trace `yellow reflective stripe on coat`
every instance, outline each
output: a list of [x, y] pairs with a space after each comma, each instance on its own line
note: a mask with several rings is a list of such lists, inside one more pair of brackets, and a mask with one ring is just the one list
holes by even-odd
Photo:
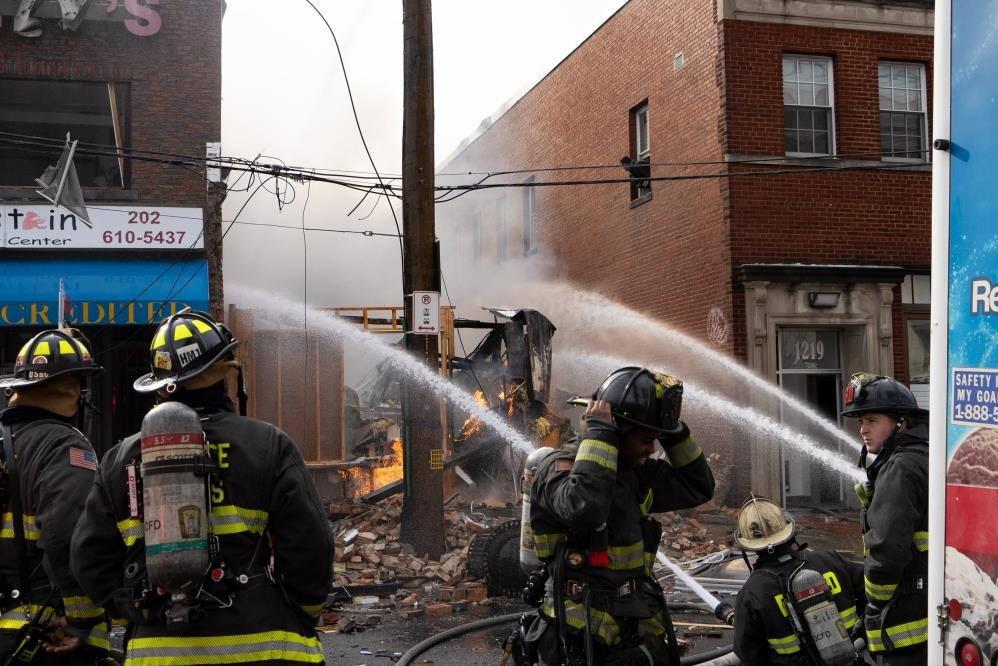
[[592, 462], [613, 472], [617, 472], [617, 459], [618, 451], [616, 447], [612, 445], [599, 440], [591, 439], [587, 439], [582, 442], [575, 458], [575, 464], [582, 462]]
[[867, 644], [868, 650], [872, 653], [885, 651], [885, 646], [881, 634], [881, 630], [877, 629], [868, 629], [866, 630], [867, 638]]
[[129, 547], [133, 545], [140, 539], [144, 538], [144, 531], [142, 522], [137, 519], [130, 518], [117, 522], [117, 526], [120, 533], [126, 546]]
[[[23, 514], [23, 527], [25, 540], [32, 541], [37, 541], [40, 534], [36, 524], [36, 518], [32, 515]], [[0, 538], [15, 539], [15, 534], [14, 529], [13, 516], [11, 512], [4, 512], [3, 517], [2, 526], [0, 526]]]
[[536, 551], [539, 558], [547, 558], [553, 556], [558, 543], [567, 537], [566, 533], [559, 532], [555, 533], [540, 533], [534, 532], [533, 539]]
[[74, 619], [88, 619], [102, 617], [104, 613], [102, 608], [98, 606], [87, 596], [64, 596], [63, 601], [66, 617]]
[[651, 575], [654, 573], [654, 567], [656, 563], [656, 554], [647, 551], [643, 553], [644, 562], [644, 566], [646, 574]]
[[640, 569], [644, 568], [645, 562], [643, 546], [644, 547], [643, 541], [641, 540], [627, 546], [609, 546], [608, 550], [609, 558], [609, 563], [608, 568], [612, 570], [621, 570]]
[[232, 505], [212, 506], [212, 524], [214, 533], [218, 535], [234, 534], [244, 532], [249, 532], [257, 534], [263, 534], [267, 525], [268, 515], [266, 511], [245, 508]]
[[665, 449], [669, 461], [674, 468], [681, 468], [693, 462], [702, 455], [702, 450], [692, 437], [689, 437], [680, 443]]
[[[619, 641], [619, 628], [615, 619], [607, 612], [590, 607], [589, 622], [590, 632], [601, 639], [606, 645], [611, 646]], [[573, 629], [584, 630], [586, 625], [585, 617], [585, 609], [583, 604], [565, 600], [566, 624]], [[555, 619], [554, 604], [553, 600], [549, 595], [544, 601], [540, 609], [548, 618]]]
[[921, 552], [927, 552], [929, 547], [928, 542], [928, 531], [917, 531], [913, 533], [912, 541], [916, 549]]
[[894, 594], [898, 586], [897, 584], [881, 584], [873, 583], [869, 578], [864, 576], [865, 588], [866, 595], [870, 599], [878, 601], [889, 601]]
[[28, 606], [18, 606], [5, 612], [0, 615], [0, 629], [19, 629], [28, 622], [28, 620], [34, 617], [42, 607], [36, 604]]
[[855, 606], [852, 606], [843, 610], [839, 611], [840, 618], [843, 622], [846, 629], [849, 629], [855, 625], [858, 621], [857, 610]]
[[653, 491], [649, 488], [646, 493], [645, 497], [641, 504], [641, 515], [644, 517], [648, 516], [651, 510], [654, 500], [654, 495]]
[[795, 633], [788, 636], [779, 638], [769, 638], [768, 641], [771, 648], [779, 654], [792, 654], [800, 651], [801, 648], [799, 638]]
[[166, 636], [131, 638], [126, 647], [125, 666], [194, 666], [205, 664], [253, 663], [274, 660], [307, 663], [323, 663], [323, 649], [317, 638], [304, 636], [287, 631], [275, 630], [250, 634], [197, 637]]
[[83, 639], [85, 643], [93, 647], [107, 651], [110, 651], [110, 644], [108, 628], [106, 622], [102, 622], [91, 629], [89, 635]]
[[912, 646], [921, 643], [928, 641], [927, 629], [928, 623], [928, 618], [923, 618], [908, 623], [887, 627], [886, 632], [894, 648], [899, 649]]
[[308, 615], [311, 617], [317, 617], [321, 613], [324, 603], [318, 603], [320, 604], [308, 605], [300, 605], [301, 609]]

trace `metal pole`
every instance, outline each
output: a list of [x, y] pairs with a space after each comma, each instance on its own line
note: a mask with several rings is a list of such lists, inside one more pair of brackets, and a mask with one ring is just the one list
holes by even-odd
[[[411, 298], [413, 291], [437, 291], [438, 280], [434, 249], [434, 122], [431, 1], [427, 0], [403, 0], [404, 30], [403, 201], [404, 270], [403, 277], [406, 331], [413, 331], [414, 319]], [[446, 543], [443, 516], [443, 489], [442, 442], [439, 398], [408, 381], [402, 387], [402, 407], [404, 450], [404, 497], [401, 530], [402, 540], [412, 545], [417, 554], [437, 558], [445, 551]], [[434, 335], [418, 335], [410, 332], [405, 335], [405, 348], [436, 371], [439, 366], [438, 337]]]

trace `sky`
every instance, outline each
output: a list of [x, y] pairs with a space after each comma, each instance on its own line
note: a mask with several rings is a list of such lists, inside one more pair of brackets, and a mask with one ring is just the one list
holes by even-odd
[[[351, 113], [340, 64], [330, 34], [305, 0], [229, 0], [223, 23], [223, 155], [251, 158], [261, 154], [298, 166], [371, 171]], [[433, 3], [436, 158], [438, 164], [504, 103], [525, 93], [622, 5], [624, 0], [510, 0], [500, 3], [471, 0], [437, 0]], [[333, 233], [293, 231], [238, 223], [224, 240], [225, 283], [272, 291], [290, 300], [302, 302], [307, 280], [307, 301], [316, 306], [388, 305], [402, 302], [399, 250], [397, 239]], [[379, 172], [398, 175], [401, 168], [402, 106], [402, 0], [315, 1], [333, 28], [341, 48], [362, 129]], [[365, 230], [393, 233], [395, 228], [386, 204], [370, 198], [348, 217], [362, 195], [331, 184], [294, 184], [293, 201], [280, 204], [272, 186], [258, 191], [239, 216], [238, 222]], [[232, 220], [249, 196], [235, 190], [248, 184], [229, 179], [231, 190], [224, 207], [225, 220]]]

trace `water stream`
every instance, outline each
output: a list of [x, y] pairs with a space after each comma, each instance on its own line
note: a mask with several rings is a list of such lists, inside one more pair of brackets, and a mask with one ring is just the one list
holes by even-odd
[[[414, 356], [354, 324], [343, 320], [333, 314], [308, 307], [308, 327], [309, 335], [327, 336], [356, 343], [416, 381], [438, 397], [446, 399], [478, 419], [509, 444], [526, 452], [534, 451], [535, 446], [509, 425], [504, 418], [486, 406], [479, 405], [472, 396], [429, 368]], [[301, 326], [304, 322], [304, 306], [253, 288], [238, 286], [229, 286], [229, 293], [236, 297], [241, 306], [258, 307], [268, 313], [275, 314], [282, 323]]]
[[677, 578], [682, 580], [686, 584], [689, 589], [713, 609], [715, 609], [722, 603], [715, 596], [708, 591], [690, 574], [672, 561], [660, 551], [656, 553], [656, 560], [674, 573]]
[[[736, 404], [724, 397], [705, 390], [684, 380], [684, 404], [719, 417], [734, 425], [749, 428], [771, 436], [789, 445], [817, 462], [855, 482], [865, 481], [865, 472], [837, 453], [822, 447], [818, 442], [754, 409]], [[555, 357], [559, 363], [582, 368], [594, 386], [616, 368], [641, 364], [629, 360], [598, 354], [571, 352], [561, 352]]]

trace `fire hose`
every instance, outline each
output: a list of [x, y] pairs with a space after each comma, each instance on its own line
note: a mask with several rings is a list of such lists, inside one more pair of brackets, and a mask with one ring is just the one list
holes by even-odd
[[[520, 621], [521, 613], [517, 612], [479, 620], [460, 625], [447, 630], [426, 639], [415, 645], [402, 655], [397, 662], [397, 666], [410, 666], [418, 656], [439, 644], [465, 634], [503, 624]], [[684, 666], [691, 666], [697, 664], [702, 664], [727, 654], [733, 649], [733, 645], [726, 645], [701, 654], [683, 657], [680, 662]], [[711, 613], [716, 611], [705, 604], [691, 603], [678, 603], [669, 605], [670, 610], [683, 611], [698, 611]]]

